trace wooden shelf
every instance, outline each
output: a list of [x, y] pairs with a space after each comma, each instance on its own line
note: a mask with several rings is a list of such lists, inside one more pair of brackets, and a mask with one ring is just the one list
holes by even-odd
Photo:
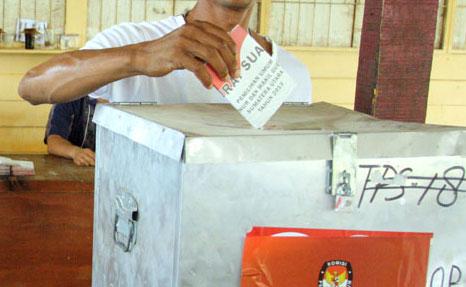
[[60, 54], [70, 50], [49, 49], [36, 49], [28, 50], [21, 48], [0, 48], [0, 54], [15, 54], [36, 55], [49, 55]]

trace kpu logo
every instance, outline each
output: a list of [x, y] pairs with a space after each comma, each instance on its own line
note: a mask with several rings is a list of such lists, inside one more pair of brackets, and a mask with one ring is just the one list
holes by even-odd
[[319, 282], [318, 287], [351, 287], [353, 279], [353, 274], [350, 262], [342, 260], [331, 260], [333, 261], [328, 261], [324, 263], [319, 274]]

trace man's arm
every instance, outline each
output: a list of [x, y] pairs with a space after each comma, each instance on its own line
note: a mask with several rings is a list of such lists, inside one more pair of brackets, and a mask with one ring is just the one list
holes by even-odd
[[88, 149], [83, 149], [79, 147], [72, 144], [72, 143], [58, 135], [50, 135], [47, 137], [48, 153], [51, 154], [67, 158], [73, 160], [76, 165], [83, 166], [95, 166], [95, 154], [92, 150]]
[[193, 72], [205, 87], [211, 88], [212, 81], [204, 64], [209, 63], [221, 78], [225, 79], [229, 76], [238, 77], [239, 71], [236, 61], [236, 51], [235, 44], [227, 32], [216, 26], [207, 22], [193, 21], [157, 40], [116, 48], [97, 50], [86, 50], [70, 52], [59, 55], [29, 71], [24, 77], [20, 83], [18, 91], [21, 97], [33, 104], [69, 102], [84, 96], [109, 83], [125, 78], [138, 75], [157, 77], [163, 76], [177, 69], [187, 69]]

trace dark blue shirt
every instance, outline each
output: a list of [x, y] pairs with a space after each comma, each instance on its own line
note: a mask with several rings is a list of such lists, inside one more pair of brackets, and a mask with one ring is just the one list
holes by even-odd
[[69, 141], [74, 145], [84, 148], [89, 148], [95, 151], [95, 132], [96, 128], [92, 120], [97, 100], [87, 97], [86, 97], [67, 103], [53, 105], [49, 117], [44, 141], [47, 145], [47, 137], [51, 135], [57, 135]]

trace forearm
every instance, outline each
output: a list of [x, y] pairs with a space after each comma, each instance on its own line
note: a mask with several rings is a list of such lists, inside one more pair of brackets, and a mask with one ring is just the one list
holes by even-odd
[[26, 100], [33, 104], [69, 102], [84, 96], [107, 84], [120, 79], [136, 75], [137, 73], [133, 70], [132, 65], [133, 50], [131, 46], [126, 47], [98, 50], [87, 50], [68, 52], [57, 56], [44, 63], [39, 65], [28, 72], [23, 78], [19, 86], [19, 95]]
[[93, 50], [86, 50], [64, 53], [30, 70], [24, 77], [20, 83], [18, 91], [20, 96], [33, 104], [69, 102], [84, 96], [109, 83], [125, 78], [138, 75], [145, 75], [151, 77], [161, 77], [175, 70], [186, 69], [194, 73], [206, 88], [212, 86], [212, 80], [207, 68], [206, 64], [210, 65], [222, 79], [226, 80], [228, 75], [235, 78], [239, 77], [239, 70], [236, 60], [236, 45], [226, 31], [208, 22], [193, 21], [156, 40], [111, 49]]
[[51, 154], [63, 157], [70, 159], [73, 159], [76, 152], [79, 147], [73, 145], [72, 143], [65, 139], [57, 135], [51, 135], [47, 137], [48, 153]]

